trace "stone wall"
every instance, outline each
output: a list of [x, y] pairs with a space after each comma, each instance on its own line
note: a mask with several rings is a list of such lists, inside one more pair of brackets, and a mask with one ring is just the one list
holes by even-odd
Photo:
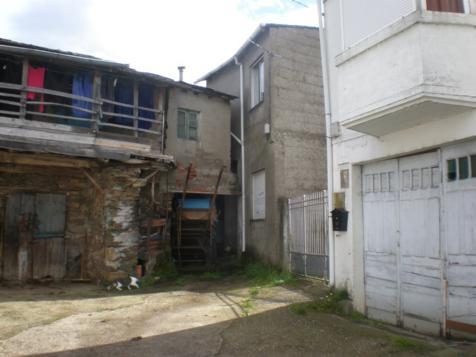
[[[93, 162], [94, 167], [86, 170], [100, 188], [96, 187], [85, 175], [82, 169], [46, 167], [20, 165], [0, 166], [0, 222], [4, 222], [4, 214], [8, 195], [15, 193], [61, 193], [66, 195], [65, 255], [66, 267], [65, 279], [88, 278], [94, 280], [110, 280], [132, 274], [138, 258], [139, 230], [140, 219], [138, 209], [142, 188], [146, 184], [140, 177], [149, 173], [150, 169], [142, 170], [129, 165], [106, 165], [100, 166]], [[0, 266], [1, 268], [4, 255], [0, 247]], [[0, 279], [2, 278], [2, 272], [0, 268]], [[150, 195], [150, 191], [143, 194]]]

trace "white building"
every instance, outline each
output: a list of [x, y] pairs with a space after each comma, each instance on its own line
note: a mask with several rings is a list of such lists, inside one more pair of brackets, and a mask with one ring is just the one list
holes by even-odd
[[327, 65], [325, 71], [328, 94], [327, 109], [331, 141], [331, 191], [345, 193], [345, 207], [349, 214], [348, 229], [344, 232], [333, 232], [330, 236], [331, 251], [335, 252], [331, 267], [331, 283], [348, 289], [358, 310], [371, 317], [429, 333], [454, 333], [458, 330], [476, 331], [476, 30], [476, 0], [326, 0], [322, 4], [323, 21], [321, 40]]

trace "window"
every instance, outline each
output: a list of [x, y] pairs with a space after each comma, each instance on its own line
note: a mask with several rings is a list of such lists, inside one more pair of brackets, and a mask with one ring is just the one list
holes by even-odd
[[266, 171], [262, 170], [252, 174], [252, 219], [265, 219], [265, 207], [266, 209], [265, 200], [266, 195], [265, 193], [266, 189], [265, 184], [265, 172]]
[[262, 59], [252, 66], [251, 71], [251, 108], [255, 107], [258, 104], [264, 100], [264, 60]]
[[192, 140], [198, 140], [198, 120], [199, 112], [189, 110], [185, 109], [178, 109], [177, 118], [177, 137], [181, 139]]
[[470, 156], [471, 164], [471, 170], [472, 174], [471, 176], [472, 178], [476, 178], [476, 155], [472, 155]]
[[464, 6], [463, 1], [465, 0], [427, 0], [427, 10], [431, 11], [450, 12], [460, 13], [464, 13]]
[[457, 174], [456, 167], [456, 160], [454, 159], [449, 159], [451, 160], [447, 160], [447, 177], [448, 181], [455, 181], [456, 179]]
[[459, 179], [467, 179], [469, 176], [469, 169], [468, 158], [466, 157], [462, 157], [458, 159]]

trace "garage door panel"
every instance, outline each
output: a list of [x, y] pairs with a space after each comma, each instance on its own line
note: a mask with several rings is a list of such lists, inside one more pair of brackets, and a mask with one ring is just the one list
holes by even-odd
[[[443, 171], [445, 215], [444, 219], [447, 261], [448, 302], [447, 319], [476, 325], [476, 176], [476, 167], [471, 167], [476, 153], [476, 140], [444, 148], [442, 152], [444, 172]], [[468, 172], [464, 173], [460, 169], [460, 160], [465, 160], [469, 165]], [[448, 171], [449, 162], [454, 164], [455, 171], [452, 176]]]
[[[396, 201], [384, 201], [382, 202], [364, 202], [364, 210], [369, 213], [364, 222], [365, 227], [367, 227], [366, 233], [368, 238], [365, 242], [365, 247], [367, 251], [378, 252], [386, 252], [395, 254], [396, 250], [397, 229], [396, 218]], [[385, 219], [389, 216], [394, 218], [392, 219]]]
[[379, 253], [381, 254], [366, 252], [366, 262], [365, 271], [367, 276], [370, 277], [390, 281], [396, 281], [397, 270], [396, 267], [396, 255], [392, 254], [387, 254]]
[[389, 281], [367, 277], [366, 286], [366, 294], [367, 308], [371, 308], [380, 310], [395, 314], [397, 310], [397, 287], [396, 282]]
[[[371, 188], [364, 186], [364, 231], [366, 252], [365, 257], [366, 293], [367, 305], [369, 310], [394, 312], [394, 319], [401, 318], [403, 323], [414, 324], [419, 320], [428, 327], [434, 328], [433, 324], [440, 321], [442, 315], [440, 244], [440, 192], [439, 159], [436, 152], [428, 153], [380, 163], [380, 168], [392, 169], [395, 176], [394, 191], [376, 193], [375, 178], [379, 168], [379, 163], [372, 164], [371, 168], [364, 167], [363, 173], [372, 178], [367, 178], [367, 184], [374, 184]], [[376, 252], [387, 252], [392, 254], [377, 256]], [[387, 284], [382, 292], [383, 281]], [[377, 189], [383, 186], [381, 181]]]
[[439, 220], [440, 212], [439, 198], [431, 198], [426, 200], [420, 199], [402, 201], [400, 204], [401, 234], [400, 238], [401, 244], [401, 251], [402, 255], [412, 255], [422, 257], [433, 257], [438, 258], [440, 254]]
[[476, 254], [476, 190], [472, 191], [466, 191], [454, 192], [448, 192], [446, 195], [446, 212], [447, 238], [448, 254], [457, 254], [463, 252], [466, 254]]
[[425, 320], [437, 322], [441, 321], [442, 311], [442, 302], [440, 289], [434, 289], [417, 285], [412, 285], [402, 284], [402, 309], [403, 315], [408, 315]]

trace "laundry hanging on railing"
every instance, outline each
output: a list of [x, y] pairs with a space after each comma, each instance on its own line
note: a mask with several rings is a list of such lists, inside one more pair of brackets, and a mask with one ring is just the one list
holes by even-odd
[[[129, 83], [125, 83], [120, 80], [118, 80], [116, 85], [114, 89], [114, 93], [115, 101], [131, 105], [133, 104], [133, 86]], [[132, 108], [119, 105], [115, 105], [114, 112], [118, 114], [122, 114], [130, 116], [134, 115], [133, 114], [133, 110]], [[112, 121], [117, 124], [131, 126], [133, 126], [133, 119], [121, 116], [115, 116]]]
[[[46, 69], [43, 67], [38, 67], [36, 68], [30, 65], [29, 66], [28, 71], [28, 75], [27, 84], [29, 87], [40, 88], [44, 88], [44, 82]], [[38, 93], [30, 92], [26, 94], [28, 100], [35, 100], [39, 101], [44, 102], [44, 93]], [[41, 103], [38, 107], [38, 112], [44, 112], [44, 105]]]
[[[143, 84], [139, 84], [139, 106], [154, 109], [154, 87], [148, 84], [141, 83]], [[144, 110], [139, 110], [139, 117], [148, 119], [155, 119], [155, 113], [150, 111]], [[147, 121], [143, 121], [139, 118], [139, 122], [138, 127], [144, 129], [150, 129], [152, 123]]]
[[[85, 97], [92, 98], [93, 92], [93, 76], [89, 73], [76, 73], [73, 77], [73, 84], [72, 89], [73, 95]], [[88, 110], [92, 110], [92, 104], [93, 103], [78, 99], [72, 99], [73, 111], [73, 116], [81, 118], [91, 118], [91, 113], [80, 109], [81, 108]], [[90, 123], [82, 121], [74, 121], [76, 126], [90, 127]]]

